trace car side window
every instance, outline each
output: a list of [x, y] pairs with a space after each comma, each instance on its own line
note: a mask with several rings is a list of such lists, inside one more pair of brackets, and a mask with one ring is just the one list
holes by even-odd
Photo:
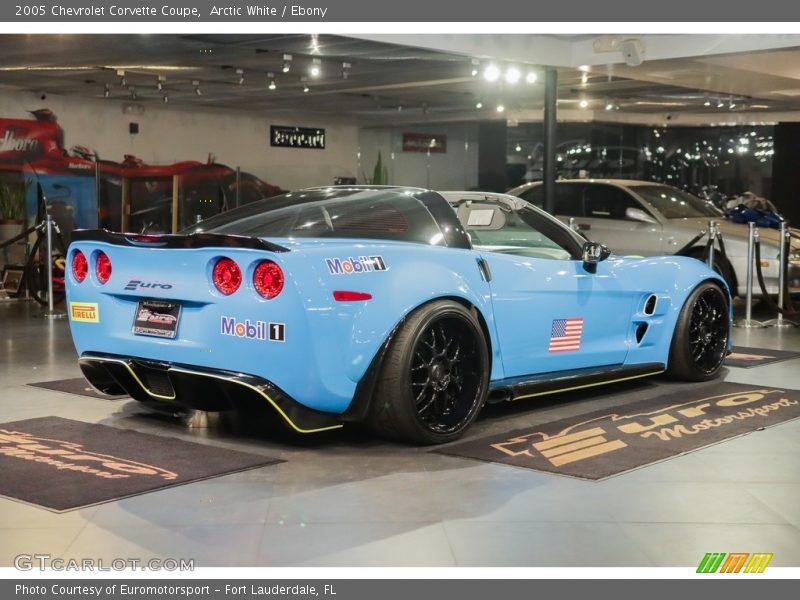
[[583, 217], [582, 198], [582, 193], [583, 185], [572, 183], [557, 183], [555, 188], [556, 192], [555, 205], [555, 214], [560, 216], [579, 217]]
[[609, 185], [585, 185], [583, 193], [585, 217], [591, 218], [625, 220], [627, 208], [641, 208], [640, 204], [621, 188]]

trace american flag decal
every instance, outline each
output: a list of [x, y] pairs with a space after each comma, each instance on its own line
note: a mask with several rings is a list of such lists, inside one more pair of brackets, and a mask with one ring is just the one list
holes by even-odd
[[579, 351], [583, 326], [583, 317], [575, 317], [577, 318], [555, 319], [552, 324], [549, 352], [551, 353]]

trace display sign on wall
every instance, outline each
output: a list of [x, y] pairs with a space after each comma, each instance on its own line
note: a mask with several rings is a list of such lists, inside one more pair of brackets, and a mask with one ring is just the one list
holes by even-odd
[[325, 129], [317, 128], [294, 127], [288, 126], [276, 126], [271, 126], [270, 142], [273, 147], [303, 148], [308, 149], [325, 149]]
[[403, 152], [415, 152], [446, 153], [447, 149], [447, 140], [445, 135], [410, 133], [403, 133]]

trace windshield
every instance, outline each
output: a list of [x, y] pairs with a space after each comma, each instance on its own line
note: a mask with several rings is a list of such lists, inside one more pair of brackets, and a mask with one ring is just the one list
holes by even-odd
[[652, 205], [665, 217], [669, 219], [704, 217], [720, 217], [723, 213], [712, 204], [685, 192], [668, 186], [658, 185], [645, 185], [632, 187], [633, 191]]
[[404, 241], [428, 244], [442, 244], [444, 239], [439, 226], [423, 203], [412, 194], [396, 190], [379, 190], [337, 189], [333, 190], [314, 190], [285, 194], [255, 202], [208, 219], [182, 233], [204, 232], [262, 237], [287, 237], [350, 238]]

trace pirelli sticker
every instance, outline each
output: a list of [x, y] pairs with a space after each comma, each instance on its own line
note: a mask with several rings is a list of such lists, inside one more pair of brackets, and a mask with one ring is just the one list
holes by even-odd
[[69, 302], [69, 310], [70, 320], [74, 322], [98, 323], [100, 322], [99, 313], [99, 308], [97, 303], [77, 302]]

